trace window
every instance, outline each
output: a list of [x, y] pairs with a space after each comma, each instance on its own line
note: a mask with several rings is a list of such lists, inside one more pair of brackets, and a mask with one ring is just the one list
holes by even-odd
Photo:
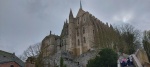
[[66, 35], [68, 35], [68, 31], [66, 31]]
[[86, 43], [86, 40], [84, 36], [83, 40], [84, 38], [84, 43]]
[[9, 66], [12, 67], [14, 67], [14, 65]]
[[86, 22], [86, 18], [88, 17], [84, 16], [84, 20], [83, 18], [84, 24]]
[[85, 28], [83, 26], [83, 35], [85, 32]]
[[79, 25], [79, 18], [77, 21]]
[[79, 36], [79, 30], [77, 28], [77, 36]]
[[93, 29], [93, 33], [94, 35], [94, 31]]
[[78, 38], [78, 47], [80, 44], [80, 42]]

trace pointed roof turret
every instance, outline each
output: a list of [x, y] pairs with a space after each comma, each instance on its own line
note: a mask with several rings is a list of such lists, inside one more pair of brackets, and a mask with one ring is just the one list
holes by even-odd
[[50, 36], [51, 34], [51, 29], [50, 31]]
[[69, 18], [73, 18], [73, 14], [71, 8], [70, 11]]

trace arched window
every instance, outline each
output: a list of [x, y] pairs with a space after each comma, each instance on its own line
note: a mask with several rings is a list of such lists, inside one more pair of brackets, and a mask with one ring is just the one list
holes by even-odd
[[93, 33], [94, 35], [94, 31], [93, 29]]
[[83, 26], [83, 35], [85, 32], [85, 28]]
[[78, 47], [80, 44], [80, 42], [78, 38]]
[[78, 25], [79, 23], [79, 19], [77, 19]]
[[86, 43], [86, 40], [84, 36], [83, 40], [84, 38], [84, 43]]
[[79, 36], [79, 30], [77, 28], [77, 36]]

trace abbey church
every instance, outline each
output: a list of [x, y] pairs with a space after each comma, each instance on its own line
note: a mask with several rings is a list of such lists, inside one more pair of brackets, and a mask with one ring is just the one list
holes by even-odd
[[80, 1], [80, 6], [79, 10], [77, 14], [77, 16], [73, 16], [73, 12], [70, 8], [69, 18], [66, 20], [65, 20], [63, 28], [61, 32], [61, 35], [60, 36], [52, 34], [50, 30], [50, 34], [44, 38], [42, 42], [42, 46], [41, 48], [44, 54], [44, 56], [48, 56], [49, 54], [53, 55], [55, 53], [60, 50], [68, 51], [69, 52], [74, 56], [78, 56], [88, 51], [93, 50], [94, 45], [99, 42], [100, 39], [98, 38], [99, 34], [102, 30], [100, 29], [103, 27], [110, 29], [112, 28], [112, 26], [107, 24], [108, 23], [104, 24], [103, 22], [96, 18], [91, 14], [87, 11], [84, 11], [82, 7], [81, 3]]
[[[121, 35], [119, 30], [114, 29], [112, 25], [108, 25], [108, 23], [104, 23], [91, 14], [87, 11], [83, 10], [82, 5], [80, 0], [80, 7], [76, 16], [73, 15], [73, 12], [70, 8], [70, 12], [67, 19], [65, 21], [60, 35], [51, 34], [53, 33], [50, 30], [50, 34], [45, 37], [42, 41], [41, 45], [40, 52], [37, 58], [37, 65], [39, 62], [39, 66], [46, 67], [58, 67], [62, 65], [64, 65], [64, 67], [86, 67], [90, 60], [98, 56], [100, 50], [104, 48], [110, 48], [119, 54], [118, 55], [118, 56], [123, 57], [124, 53], [122, 54], [118, 52], [123, 52], [128, 53], [129, 51], [129, 47], [132, 49], [135, 49], [130, 46], [128, 46], [128, 44], [125, 40], [127, 39], [123, 39]], [[135, 64], [139, 63], [138, 64], [142, 63], [141, 65], [136, 67], [142, 67], [142, 64], [145, 65], [145, 61], [146, 63], [148, 62], [149, 64], [148, 58], [145, 51], [140, 49], [139, 51], [139, 49], [133, 54], [130, 55], [134, 58], [132, 59], [137, 61], [135, 61]], [[35, 64], [30, 61], [32, 60], [34, 63], [31, 56], [31, 60], [30, 57], [27, 61], [27, 66], [30, 66]], [[116, 64], [118, 64], [119, 67], [121, 65], [117, 63], [119, 62], [120, 64], [120, 58], [118, 58], [118, 60]], [[129, 34], [129, 32], [125, 32], [125, 34]], [[125, 37], [127, 36], [122, 36]], [[113, 54], [112, 52], [111, 54]], [[125, 59], [124, 57], [123, 59]], [[131, 37], [131, 34], [130, 35]]]

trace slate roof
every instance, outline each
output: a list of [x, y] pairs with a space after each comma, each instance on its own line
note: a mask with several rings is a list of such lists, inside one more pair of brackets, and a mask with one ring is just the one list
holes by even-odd
[[11, 62], [15, 62], [21, 66], [19, 67], [24, 67], [25, 65], [23, 61], [21, 60], [16, 56], [15, 55], [15, 54], [7, 52], [0, 50], [0, 64]]

